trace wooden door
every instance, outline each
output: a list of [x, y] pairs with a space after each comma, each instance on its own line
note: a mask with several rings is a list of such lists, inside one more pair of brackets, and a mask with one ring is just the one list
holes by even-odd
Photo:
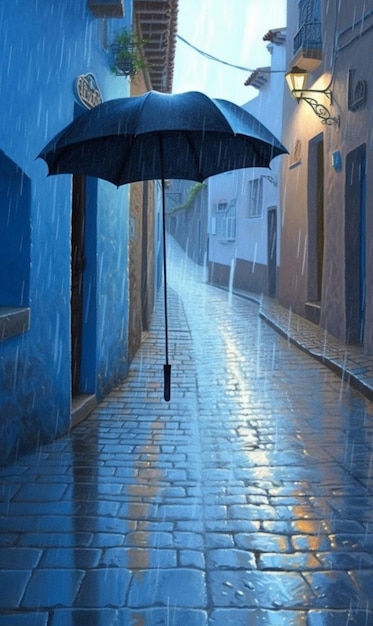
[[268, 210], [267, 227], [268, 232], [267, 237], [267, 245], [268, 249], [267, 253], [268, 271], [268, 295], [271, 297], [276, 297], [277, 289], [277, 213], [276, 208], [271, 208]]
[[86, 262], [84, 254], [84, 240], [86, 196], [86, 179], [82, 176], [73, 176], [72, 201], [72, 223], [71, 246], [71, 362], [72, 396], [77, 395], [80, 390], [80, 380], [82, 349], [83, 302], [83, 275]]
[[364, 337], [365, 305], [366, 250], [366, 228], [365, 224], [366, 214], [366, 146], [362, 145], [349, 153], [346, 159], [345, 215], [345, 291], [346, 313], [346, 343], [363, 345]]

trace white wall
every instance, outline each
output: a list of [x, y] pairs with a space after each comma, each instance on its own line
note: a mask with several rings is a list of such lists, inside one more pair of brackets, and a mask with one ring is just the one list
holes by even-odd
[[[233, 259], [238, 258], [256, 263], [267, 264], [267, 214], [268, 208], [276, 206], [280, 211], [280, 173], [281, 157], [276, 157], [271, 164], [271, 169], [265, 168], [254, 168], [226, 173], [213, 177], [209, 181], [210, 243], [210, 249], [209, 260], [224, 265], [230, 265]], [[273, 73], [269, 73], [267, 83], [258, 91], [258, 96], [245, 104], [243, 108], [255, 116], [281, 140], [282, 128], [282, 103], [283, 97], [286, 48], [285, 43], [281, 45], [271, 43], [267, 45], [270, 56], [271, 69]], [[217, 203], [226, 201], [229, 205], [234, 199], [236, 203], [236, 241], [226, 242], [220, 241], [216, 235], [212, 234], [211, 227], [215, 213]], [[248, 181], [262, 176], [263, 203], [261, 217], [247, 218], [248, 190]], [[281, 224], [280, 213], [278, 213], [277, 261], [279, 265], [280, 253], [280, 228]]]

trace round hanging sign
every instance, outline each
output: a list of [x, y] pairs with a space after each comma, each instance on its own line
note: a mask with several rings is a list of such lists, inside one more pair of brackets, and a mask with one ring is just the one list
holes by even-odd
[[76, 78], [74, 82], [74, 91], [77, 98], [82, 105], [87, 108], [91, 109], [103, 102], [102, 96], [97, 83], [96, 79], [92, 73], [86, 73], [88, 74], [81, 75]]

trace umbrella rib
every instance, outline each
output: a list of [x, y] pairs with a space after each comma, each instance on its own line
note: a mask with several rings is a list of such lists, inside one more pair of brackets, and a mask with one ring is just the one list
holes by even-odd
[[194, 179], [201, 183], [205, 178], [201, 170], [201, 159], [197, 158], [197, 155], [194, 143], [191, 138], [189, 132], [185, 133], [187, 142], [191, 149], [191, 153], [196, 166], [196, 169], [198, 173], [198, 179], [197, 177]]
[[[120, 182], [122, 178], [123, 172], [127, 164], [131, 157], [131, 152], [136, 136], [131, 136], [130, 134], [129, 139], [129, 145], [127, 149], [127, 151], [124, 157], [121, 161], [120, 163], [120, 167], [118, 170], [118, 174], [117, 178], [118, 182], [118, 186], [119, 185], [123, 184]], [[135, 182], [133, 181], [128, 181], [131, 182]]]

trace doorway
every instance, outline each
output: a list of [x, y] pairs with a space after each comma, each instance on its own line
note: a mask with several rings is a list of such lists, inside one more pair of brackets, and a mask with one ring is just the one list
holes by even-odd
[[71, 241], [71, 372], [72, 396], [78, 395], [81, 390], [82, 334], [83, 324], [83, 275], [86, 263], [84, 250], [85, 228], [86, 196], [86, 178], [83, 176], [74, 175], [72, 182], [72, 218]]
[[323, 135], [320, 134], [310, 142], [309, 147], [308, 196], [308, 281], [307, 296], [309, 301], [316, 303], [320, 306], [322, 297], [322, 287], [324, 256], [324, 146]]
[[362, 345], [364, 341], [365, 299], [366, 257], [366, 242], [365, 229], [366, 207], [366, 145], [364, 144], [355, 149], [348, 154], [346, 160], [345, 207], [345, 298], [346, 320], [346, 342], [350, 344]]
[[141, 253], [141, 308], [142, 330], [146, 332], [149, 328], [149, 314], [148, 281], [148, 247], [149, 225], [148, 221], [149, 205], [149, 182], [145, 180], [142, 184], [142, 230]]
[[271, 297], [276, 297], [277, 291], [277, 211], [275, 206], [268, 209], [267, 218], [267, 253], [268, 275], [268, 295]]
[[323, 284], [324, 256], [324, 145], [323, 134], [321, 133], [309, 142], [308, 153], [308, 175], [307, 198], [308, 235], [307, 256], [307, 286], [305, 308], [305, 317], [316, 325], [320, 324]]

